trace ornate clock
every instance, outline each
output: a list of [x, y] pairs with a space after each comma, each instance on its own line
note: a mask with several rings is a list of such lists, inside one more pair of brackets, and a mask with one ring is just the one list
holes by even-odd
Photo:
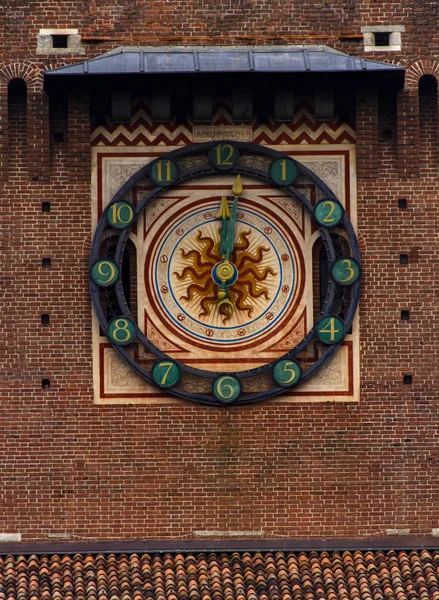
[[[147, 382], [181, 398], [212, 405], [248, 404], [277, 396], [307, 380], [334, 354], [351, 328], [360, 293], [360, 257], [355, 233], [346, 211], [330, 189], [316, 175], [292, 158], [261, 146], [225, 141], [190, 146], [164, 155], [140, 170], [116, 193], [99, 220], [92, 246], [90, 262], [90, 281], [93, 304], [101, 329], [117, 353]], [[321, 244], [318, 262], [306, 241], [305, 231]], [[134, 247], [136, 269], [127, 267], [127, 245]], [[132, 193], [135, 188], [143, 190], [140, 195]]]

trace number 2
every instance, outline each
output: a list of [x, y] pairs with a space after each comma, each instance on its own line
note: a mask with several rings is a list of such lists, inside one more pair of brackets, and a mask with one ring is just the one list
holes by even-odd
[[335, 218], [330, 218], [334, 212], [335, 210], [335, 206], [333, 202], [327, 201], [326, 203], [325, 201], [323, 205], [324, 207], [328, 206], [330, 207], [330, 211], [328, 213], [322, 221], [322, 222], [327, 223], [333, 223], [335, 220]]

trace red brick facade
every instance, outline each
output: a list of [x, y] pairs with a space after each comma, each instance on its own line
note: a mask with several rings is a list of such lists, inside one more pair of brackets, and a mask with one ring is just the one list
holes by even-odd
[[[423, 74], [438, 75], [439, 2], [315, 2], [179, 0], [149, 3], [139, 0], [77, 2], [31, 1], [26, 9], [18, 0], [5, 0], [0, 7], [0, 186], [3, 206], [0, 239], [0, 443], [0, 534], [21, 534], [23, 541], [80, 540], [194, 539], [200, 531], [220, 532], [219, 537], [238, 532], [269, 538], [351, 538], [384, 537], [397, 533], [427, 537], [439, 529], [439, 460], [438, 307], [439, 189], [437, 93], [418, 84]], [[88, 256], [91, 240], [90, 185], [91, 180], [89, 98], [84, 91], [50, 101], [43, 89], [43, 70], [96, 56], [121, 45], [183, 45], [324, 44], [352, 55], [403, 64], [407, 69], [405, 86], [393, 103], [380, 97], [378, 90], [359, 83], [356, 96], [358, 232], [364, 270], [361, 303], [361, 399], [359, 403], [265, 403], [253, 406], [217, 409], [189, 404], [100, 406], [93, 403], [91, 349], [91, 305], [88, 282]], [[87, 55], [36, 55], [37, 35], [41, 28], [78, 28]], [[361, 27], [369, 25], [405, 25], [401, 52], [364, 52]], [[41, 314], [50, 314], [50, 326], [41, 325]], [[51, 258], [51, 267], [42, 267], [42, 258]], [[409, 321], [401, 320], [401, 311], [410, 311]], [[49, 202], [50, 212], [42, 212], [42, 203]], [[399, 208], [399, 200], [407, 200], [407, 209]], [[399, 264], [402, 255], [408, 255], [408, 264]], [[411, 385], [402, 382], [409, 374]]]

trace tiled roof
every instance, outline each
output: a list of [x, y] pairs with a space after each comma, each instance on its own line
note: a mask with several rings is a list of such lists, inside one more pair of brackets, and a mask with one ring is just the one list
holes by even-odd
[[439, 600], [439, 551], [407, 551], [301, 552], [228, 553], [122, 554], [99, 554], [7, 556], [0, 557], [0, 600], [183, 600], [394, 600]]

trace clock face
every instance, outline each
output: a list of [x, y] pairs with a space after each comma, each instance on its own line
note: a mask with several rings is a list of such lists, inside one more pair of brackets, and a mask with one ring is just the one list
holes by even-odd
[[[149, 383], [182, 398], [213, 405], [245, 404], [273, 397], [311, 377], [336, 351], [351, 327], [359, 297], [360, 267], [357, 241], [347, 213], [329, 188], [310, 171], [289, 157], [261, 146], [223, 141], [192, 146], [169, 153], [140, 170], [115, 195], [99, 221], [92, 247], [90, 263], [91, 294], [100, 326], [115, 350]], [[309, 239], [318, 239], [322, 250], [317, 286]], [[131, 268], [126, 259], [131, 245]], [[132, 189], [141, 189], [143, 194], [132, 195]]]
[[[221, 279], [215, 276], [214, 270], [222, 267], [221, 238], [222, 223], [216, 216], [219, 206], [218, 198], [214, 196], [187, 204], [186, 199], [170, 203], [154, 224], [148, 235], [148, 255], [144, 263], [144, 280], [148, 311], [189, 344], [198, 344], [208, 351], [217, 348], [219, 352], [253, 346], [256, 341], [260, 342], [288, 317], [300, 290], [300, 281], [303, 276], [300, 268], [301, 250], [292, 232], [297, 227], [287, 213], [279, 215], [268, 213], [267, 205], [242, 198], [238, 205], [233, 249], [228, 261], [236, 271], [236, 278], [228, 281], [228, 298], [234, 310], [220, 303], [218, 296], [221, 286]], [[231, 177], [221, 178], [231, 182], [229, 190], [233, 182]]]

